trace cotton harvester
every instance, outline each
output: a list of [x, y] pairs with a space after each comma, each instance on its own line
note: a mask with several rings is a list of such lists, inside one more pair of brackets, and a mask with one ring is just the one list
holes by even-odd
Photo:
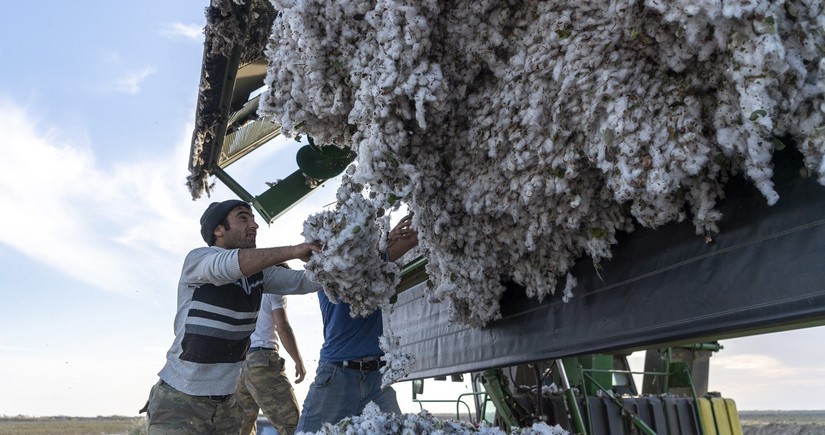
[[[446, 305], [427, 301], [426, 258], [415, 259], [404, 267], [391, 322], [405, 352], [416, 355], [416, 365], [408, 376], [417, 401], [424, 388], [424, 379], [471, 376], [475, 391], [455, 403], [472, 409], [472, 419], [508, 428], [528, 426], [537, 421], [557, 424], [574, 433], [607, 434], [714, 434], [741, 433], [735, 402], [708, 391], [709, 357], [721, 348], [717, 340], [825, 325], [825, 189], [806, 174], [801, 155], [792, 145], [774, 154], [774, 184], [781, 201], [769, 207], [761, 193], [743, 178], [731, 178], [719, 208], [723, 214], [718, 235], [711, 240], [698, 237], [691, 222], [672, 223], [654, 230], [642, 228], [628, 234], [621, 234], [610, 261], [595, 270], [590, 260], [582, 257], [570, 271], [578, 280], [575, 296], [567, 302], [549, 297], [542, 302], [527, 297], [517, 283], [507, 282], [501, 302], [501, 318], [479, 329], [451, 323]], [[268, 1], [254, 0], [234, 5], [232, 19], [243, 29], [228, 56], [212, 48], [223, 40], [207, 35], [191, 155], [189, 184], [194, 197], [199, 197], [212, 174], [253, 207], [270, 223], [328, 179], [338, 175], [355, 156], [311, 144], [297, 150], [297, 169], [266, 191], [254, 195], [230, 176], [224, 169], [281, 133], [279, 125], [257, 118], [258, 95], [268, 68], [263, 48], [276, 13]], [[626, 356], [636, 351], [646, 351], [644, 372], [631, 372]], [[227, 17], [207, 8], [207, 29]], [[635, 374], [643, 379], [641, 389], [636, 385]]]

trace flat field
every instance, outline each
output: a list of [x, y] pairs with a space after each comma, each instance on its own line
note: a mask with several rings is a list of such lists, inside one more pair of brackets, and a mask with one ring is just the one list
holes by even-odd
[[825, 435], [825, 411], [813, 410], [809, 411], [740, 411], [739, 415], [744, 435]]
[[112, 416], [108, 417], [82, 418], [78, 417], [43, 417], [39, 418], [23, 417], [0, 417], [0, 434], [7, 435], [146, 435], [145, 421], [144, 417], [126, 417]]
[[[145, 419], [141, 417], [131, 417], [111, 416], [109, 417], [83, 418], [79, 417], [44, 417], [40, 418], [22, 417], [0, 417], [0, 434], [5, 435], [146, 435]], [[825, 411], [739, 411], [744, 435], [825, 435]], [[435, 414], [440, 419], [455, 419], [455, 414]]]

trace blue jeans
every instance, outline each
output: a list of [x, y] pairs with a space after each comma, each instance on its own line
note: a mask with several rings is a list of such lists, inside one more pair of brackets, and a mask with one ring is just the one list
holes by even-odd
[[356, 369], [345, 368], [329, 363], [320, 363], [314, 380], [305, 399], [296, 432], [318, 432], [324, 423], [334, 424], [346, 417], [360, 415], [367, 404], [371, 401], [378, 405], [382, 412], [389, 413], [401, 414], [394, 389], [390, 386], [381, 391], [381, 371], [360, 371]]

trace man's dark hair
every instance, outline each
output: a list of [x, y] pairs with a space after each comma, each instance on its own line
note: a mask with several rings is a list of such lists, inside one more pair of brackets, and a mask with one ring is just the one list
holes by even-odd
[[229, 229], [229, 225], [227, 217], [230, 211], [239, 206], [243, 206], [251, 210], [250, 204], [244, 201], [235, 199], [221, 202], [213, 202], [206, 210], [200, 219], [201, 229], [201, 234], [205, 242], [210, 246], [214, 245], [215, 241], [214, 234], [214, 229], [219, 225], [223, 225], [225, 229]]

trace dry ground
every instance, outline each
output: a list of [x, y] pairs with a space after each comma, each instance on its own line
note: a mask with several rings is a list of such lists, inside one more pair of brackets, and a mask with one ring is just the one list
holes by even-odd
[[146, 431], [143, 417], [107, 417], [86, 418], [74, 417], [45, 417], [41, 418], [19, 417], [0, 417], [0, 434], [7, 435], [145, 435]]
[[[41, 418], [19, 417], [0, 417], [0, 434], [5, 435], [146, 435], [145, 420], [141, 417], [125, 417], [114, 416], [90, 418], [70, 417], [47, 417]], [[825, 411], [740, 411], [740, 417], [744, 435], [825, 435]], [[449, 415], [444, 414], [437, 417], [445, 419], [455, 418], [455, 414]]]
[[744, 435], [825, 435], [825, 411], [739, 411]]

